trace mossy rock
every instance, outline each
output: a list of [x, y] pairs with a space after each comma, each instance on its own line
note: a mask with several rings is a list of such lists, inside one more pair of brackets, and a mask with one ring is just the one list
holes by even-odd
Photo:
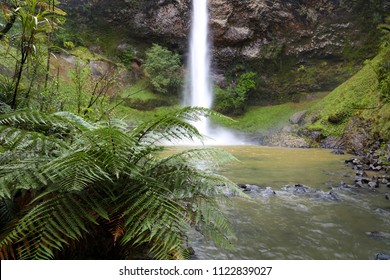
[[333, 124], [337, 124], [342, 123], [345, 119], [347, 115], [345, 112], [337, 112], [335, 113], [334, 113], [328, 116], [327, 120], [329, 120], [327, 121]]

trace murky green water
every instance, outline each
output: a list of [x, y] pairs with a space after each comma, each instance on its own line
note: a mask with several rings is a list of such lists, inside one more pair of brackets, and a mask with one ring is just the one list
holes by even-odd
[[[196, 259], [363, 259], [372, 259], [380, 252], [390, 254], [390, 238], [369, 238], [365, 232], [374, 231], [390, 232], [390, 203], [385, 199], [383, 194], [386, 190], [382, 189], [375, 193], [364, 190], [348, 190], [330, 189], [339, 186], [341, 181], [352, 183], [354, 178], [354, 171], [343, 165], [344, 159], [352, 157], [347, 155], [332, 155], [329, 150], [313, 149], [290, 149], [253, 146], [241, 146], [237, 147], [223, 147], [237, 157], [240, 161], [223, 167], [219, 172], [238, 183], [255, 184], [264, 187], [272, 187], [276, 195], [264, 195], [260, 192], [252, 196], [252, 200], [234, 198], [231, 206], [224, 208], [232, 223], [238, 238], [234, 243], [236, 251], [228, 251], [216, 248], [197, 234], [192, 244], [196, 252]], [[304, 184], [319, 191], [315, 195], [297, 194], [282, 189], [285, 184]], [[331, 191], [337, 196], [337, 200], [329, 199], [328, 192]]]

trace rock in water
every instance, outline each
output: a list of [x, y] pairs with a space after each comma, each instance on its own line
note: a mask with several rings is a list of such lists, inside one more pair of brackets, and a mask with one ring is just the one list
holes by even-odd
[[366, 232], [366, 233], [369, 237], [376, 238], [390, 238], [390, 233], [377, 231], [369, 231], [371, 232]]
[[390, 260], [390, 255], [385, 254], [381, 253], [377, 253], [379, 254], [376, 254], [375, 260]]

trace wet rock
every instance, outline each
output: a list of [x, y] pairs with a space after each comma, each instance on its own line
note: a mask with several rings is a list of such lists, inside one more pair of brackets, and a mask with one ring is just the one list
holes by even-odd
[[337, 201], [339, 200], [339, 196], [337, 195], [338, 194], [332, 191], [331, 190], [328, 194], [328, 199], [330, 200]]
[[370, 181], [369, 183], [368, 181], [368, 186], [372, 189], [378, 188], [379, 186], [378, 182], [374, 181]]
[[380, 178], [379, 181], [379, 183], [383, 185], [388, 185], [390, 183], [388, 178], [382, 177], [384, 178]]
[[298, 133], [299, 136], [303, 136], [306, 137], [315, 142], [322, 142], [323, 139], [325, 139], [325, 137], [322, 132], [323, 131], [317, 130], [300, 129]]
[[367, 176], [366, 172], [362, 171], [364, 170], [360, 170], [356, 172], [356, 176], [360, 177], [364, 177]]
[[369, 231], [371, 232], [366, 232], [366, 235], [372, 238], [381, 238], [379, 239], [386, 238], [390, 238], [390, 233], [377, 231]]
[[357, 182], [353, 185], [349, 185], [342, 181], [338, 187], [331, 188], [336, 190], [340, 190], [344, 191], [344, 190], [348, 191], [361, 188], [363, 187], [363, 183], [360, 181]]
[[263, 187], [255, 185], [249, 184], [239, 184], [238, 187], [242, 189], [244, 192], [253, 196], [261, 196], [265, 197], [272, 196], [276, 195], [276, 192], [270, 187]]
[[390, 255], [385, 254], [381, 253], [378, 253], [377, 255], [376, 253], [375, 260], [390, 260]]
[[293, 185], [287, 185], [282, 188], [283, 189], [289, 192], [291, 192], [295, 194], [300, 194], [305, 193], [314, 192], [316, 191], [307, 186], [300, 184], [295, 184]]
[[298, 195], [306, 195], [314, 199], [324, 201], [337, 201], [339, 200], [339, 196], [335, 192], [331, 191], [329, 192], [325, 192], [321, 190], [314, 189], [305, 185], [299, 184], [296, 184], [292, 185], [286, 185], [282, 187], [282, 189], [290, 193]]
[[358, 188], [362, 188], [364, 186], [362, 182], [361, 181], [357, 181], [355, 184], [355, 187]]
[[328, 136], [321, 142], [320, 147], [326, 149], [332, 149], [341, 150], [345, 150], [345, 144], [343, 139], [341, 138], [343, 137]]

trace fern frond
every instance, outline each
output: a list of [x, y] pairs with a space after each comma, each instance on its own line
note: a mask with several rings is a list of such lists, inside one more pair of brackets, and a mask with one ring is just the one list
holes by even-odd
[[123, 169], [127, 166], [133, 154], [133, 150], [135, 145], [135, 141], [122, 131], [111, 127], [101, 127], [82, 134], [74, 145], [75, 146], [81, 146], [96, 160], [98, 160], [102, 168], [106, 170], [108, 173], [114, 175], [118, 178]]
[[52, 136], [47, 136], [41, 133], [28, 131], [14, 127], [0, 126], [0, 144], [10, 150], [31, 151], [35, 153], [46, 154], [46, 155], [58, 150], [67, 148], [66, 143]]
[[192, 141], [196, 139], [203, 140], [203, 135], [192, 125], [189, 122], [199, 121], [203, 117], [207, 117], [211, 115], [220, 115], [211, 110], [198, 107], [185, 107], [172, 113], [172, 112], [161, 116], [152, 121], [139, 125], [132, 133], [133, 137], [141, 142], [151, 143], [152, 144], [164, 141], [174, 142], [176, 140], [188, 140]]
[[[112, 120], [91, 124], [76, 115], [65, 112], [50, 114], [34, 111], [20, 111], [0, 116], [0, 142], [6, 151], [0, 154], [0, 199], [22, 199], [21, 210], [10, 218], [2, 218], [6, 225], [0, 233], [0, 259], [13, 257], [25, 259], [53, 259], [57, 252], [78, 242], [83, 238], [94, 238], [93, 234], [104, 230], [112, 235], [112, 246], [118, 245], [130, 247], [147, 245], [153, 258], [164, 259], [188, 257], [185, 249], [186, 237], [190, 226], [195, 226], [206, 235], [212, 237], [217, 244], [229, 243], [232, 232], [229, 224], [219, 207], [227, 198], [223, 188], [230, 188], [237, 191], [236, 185], [224, 177], [209, 171], [233, 158], [219, 149], [194, 149], [161, 158], [162, 147], [157, 144], [165, 140], [189, 139], [202, 137], [195, 127], [185, 121], [195, 121], [202, 116], [214, 114], [211, 110], [186, 107], [173, 114], [161, 116], [130, 131], [126, 123]], [[8, 210], [0, 207], [0, 211], [9, 212]]]
[[53, 183], [52, 185], [58, 190], [67, 192], [70, 191], [79, 191], [97, 182], [105, 180], [110, 181], [111, 179], [108, 173], [107, 173], [96, 163], [95, 159], [83, 150], [79, 150], [77, 151], [72, 151], [62, 156], [50, 161], [43, 172], [48, 179]]
[[[14, 227], [10, 227], [10, 230], [4, 234], [0, 240], [0, 248], [12, 244], [21, 248], [18, 250], [20, 259], [48, 259], [53, 258], [55, 250], [60, 250], [71, 240], [76, 240], [81, 238], [83, 233], [88, 233], [89, 224], [97, 224], [97, 219], [90, 213], [95, 210], [96, 206], [100, 207], [102, 203], [96, 198], [90, 199], [88, 203], [83, 203], [86, 199], [80, 200], [80, 195], [71, 194], [63, 195], [57, 195], [56, 197], [48, 199], [31, 207], [26, 212]], [[91, 204], [95, 206], [91, 209]]]
[[89, 124], [81, 119], [75, 115], [71, 113], [59, 113], [49, 114], [43, 113], [39, 111], [29, 110], [21, 110], [9, 114], [5, 114], [0, 116], [0, 125], [7, 126], [11, 126], [21, 128], [25, 130], [38, 132], [43, 133], [46, 135], [56, 135], [58, 136], [69, 135], [72, 133], [78, 133], [87, 130], [91, 128]]
[[125, 232], [124, 225], [124, 219], [122, 215], [123, 214], [119, 214], [109, 220], [108, 225], [109, 225], [111, 234], [113, 238], [114, 245], [115, 247], [119, 239], [123, 236]]
[[149, 178], [145, 178], [144, 182], [141, 181], [139, 186], [129, 189], [128, 198], [122, 205], [126, 209], [123, 211], [125, 219], [125, 234], [122, 239], [122, 244], [126, 244], [130, 242], [134, 246], [146, 243], [160, 244], [161, 246], [154, 245], [151, 250], [156, 259], [159, 254], [164, 255], [175, 248], [182, 248], [185, 233], [188, 229], [188, 220], [185, 215], [183, 207], [179, 204], [170, 198], [169, 194], [164, 186], [160, 186], [159, 183]]

